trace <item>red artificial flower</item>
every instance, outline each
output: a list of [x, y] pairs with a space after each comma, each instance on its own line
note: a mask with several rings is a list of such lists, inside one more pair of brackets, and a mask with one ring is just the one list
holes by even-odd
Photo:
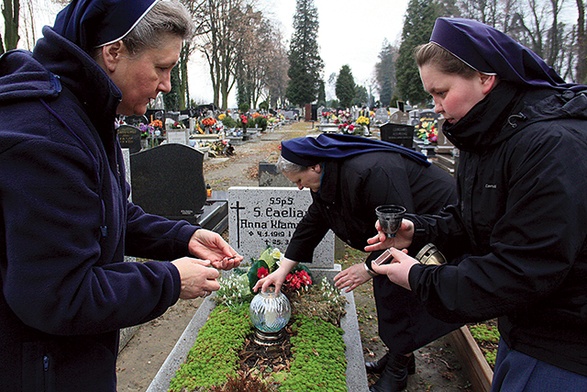
[[261, 279], [269, 275], [269, 273], [268, 269], [264, 267], [259, 267], [257, 271], [257, 276], [260, 280]]

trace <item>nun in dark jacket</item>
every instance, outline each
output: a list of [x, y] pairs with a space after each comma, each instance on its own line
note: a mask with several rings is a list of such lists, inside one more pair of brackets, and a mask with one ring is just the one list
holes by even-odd
[[[217, 234], [184, 221], [173, 221], [146, 213], [138, 206], [128, 202], [129, 189], [125, 181], [125, 168], [115, 129], [115, 115], [144, 114], [148, 100], [170, 89], [169, 73], [177, 61], [183, 40], [191, 36], [192, 22], [189, 13], [176, 0], [75, 0], [58, 15], [53, 28], [45, 27], [33, 53], [18, 50], [5, 53], [0, 61], [0, 391], [115, 391], [119, 329], [143, 323], [161, 315], [180, 298], [188, 299], [206, 295], [219, 288], [217, 268], [225, 269], [238, 265], [242, 258]], [[125, 255], [173, 262], [124, 262]]]
[[[306, 214], [298, 224], [278, 269], [272, 274], [258, 282], [255, 288], [265, 290], [273, 283], [278, 291], [289, 272], [300, 262], [312, 262], [313, 252], [328, 230], [332, 230], [339, 238], [355, 249], [363, 250], [369, 238], [376, 234], [373, 222], [376, 217], [375, 208], [381, 205], [392, 204], [404, 206], [409, 212], [436, 213], [447, 205], [456, 203], [456, 189], [454, 179], [446, 172], [430, 163], [422, 154], [391, 143], [351, 135], [323, 134], [317, 137], [303, 137], [282, 142], [278, 167], [284, 175], [301, 189], [310, 188], [312, 201]], [[350, 291], [372, 278], [377, 309], [380, 336], [390, 351], [376, 363], [367, 363], [367, 371], [382, 373], [373, 390], [380, 391], [399, 391], [406, 387], [409, 372], [414, 372], [414, 357], [412, 352], [454, 329], [461, 324], [442, 322], [429, 315], [409, 291], [389, 282], [386, 277], [375, 274], [371, 269], [371, 262], [380, 252], [367, 255], [366, 262], [352, 266], [339, 273], [335, 278], [336, 287]]]
[[[493, 391], [587, 391], [587, 105], [586, 86], [567, 83], [535, 53], [493, 28], [472, 20], [438, 18], [429, 43], [417, 48], [416, 59], [424, 87], [433, 97], [436, 111], [447, 118], [442, 131], [461, 150], [458, 175], [459, 204], [439, 216], [409, 215], [395, 239], [385, 239], [382, 233], [371, 239], [367, 251], [392, 247], [392, 264], [373, 267], [376, 272], [387, 275], [390, 280], [412, 291], [431, 314], [448, 322], [470, 322], [498, 318], [501, 337], [493, 379]], [[433, 267], [421, 265], [398, 249], [414, 249], [431, 240], [447, 255], [465, 255], [458, 264]]]

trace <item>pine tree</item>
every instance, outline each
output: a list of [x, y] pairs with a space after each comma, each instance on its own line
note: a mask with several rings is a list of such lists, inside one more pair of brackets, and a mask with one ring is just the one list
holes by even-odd
[[350, 67], [347, 65], [343, 65], [339, 73], [336, 83], [335, 89], [336, 95], [339, 100], [342, 107], [349, 109], [355, 96], [356, 90], [354, 79]]
[[408, 101], [412, 104], [417, 104], [426, 102], [429, 98], [429, 94], [425, 92], [420, 81], [419, 72], [413, 56], [413, 50], [417, 46], [428, 42], [436, 19], [439, 15], [439, 8], [437, 4], [428, 0], [410, 0], [407, 9], [402, 32], [402, 39], [396, 64], [397, 85], [398, 93], [401, 99]]
[[323, 61], [319, 54], [319, 50], [317, 39], [319, 24], [317, 13], [313, 0], [297, 0], [296, 8], [296, 12], [294, 16], [294, 32], [291, 40], [289, 58], [290, 67], [288, 71], [288, 75], [290, 79], [286, 92], [286, 97], [290, 102], [299, 106], [315, 101], [318, 95], [323, 67]]

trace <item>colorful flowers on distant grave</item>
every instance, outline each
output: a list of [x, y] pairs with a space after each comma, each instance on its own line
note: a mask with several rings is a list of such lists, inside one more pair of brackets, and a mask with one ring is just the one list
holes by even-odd
[[419, 122], [415, 129], [416, 137], [426, 142], [433, 143], [437, 143], [438, 139], [438, 127], [437, 120], [433, 118], [428, 118], [422, 117]]
[[370, 120], [368, 117], [364, 116], [359, 116], [356, 121], [357, 124], [359, 125], [363, 125], [365, 126], [370, 124]]
[[215, 125], [217, 121], [215, 118], [209, 117], [205, 117], [201, 122], [204, 127], [211, 127]]

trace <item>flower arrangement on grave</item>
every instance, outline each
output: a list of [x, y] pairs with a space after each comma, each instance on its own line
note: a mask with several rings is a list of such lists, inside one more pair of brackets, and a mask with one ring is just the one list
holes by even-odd
[[224, 121], [227, 116], [225, 113], [220, 113], [218, 116], [218, 120], [220, 121]]
[[217, 122], [217, 121], [215, 118], [211, 117], [207, 117], [203, 119], [202, 118], [201, 122], [204, 127], [210, 127], [214, 126]]
[[182, 130], [186, 129], [185, 125], [182, 122], [176, 121], [171, 124], [171, 129], [177, 130], [178, 129]]
[[357, 133], [358, 127], [357, 127], [353, 124], [351, 122], [345, 121], [345, 122], [338, 124], [338, 128], [341, 133], [346, 134], [353, 135]]
[[[256, 260], [251, 260], [252, 264], [248, 272], [248, 279], [251, 291], [259, 279], [262, 279], [279, 268], [279, 262], [282, 256], [281, 251], [277, 248], [268, 247]], [[312, 285], [312, 278], [310, 272], [307, 267], [298, 264], [287, 276], [282, 288], [285, 293], [294, 292], [300, 290], [307, 290], [308, 287]]]
[[244, 131], [246, 131], [247, 126], [248, 122], [248, 118], [245, 114], [241, 114], [240, 116], [239, 125], [243, 130]]
[[[257, 259], [250, 258], [252, 263], [248, 274], [240, 268], [235, 269], [232, 273], [219, 279], [220, 287], [213, 298], [217, 305], [203, 327], [199, 330], [197, 338], [186, 359], [171, 381], [169, 391], [222, 391], [227, 392], [246, 391], [275, 391], [280, 390], [296, 392], [307, 391], [346, 391], [346, 367], [345, 346], [339, 321], [345, 314], [346, 298], [325, 278], [315, 286], [308, 282], [305, 274], [292, 272], [292, 278], [287, 285], [291, 291], [287, 294], [292, 305], [292, 316], [286, 329], [288, 337], [283, 343], [270, 349], [253, 344], [253, 328], [249, 315], [249, 304], [253, 296], [249, 276], [257, 279], [277, 266], [281, 256], [279, 249], [267, 247]], [[256, 272], [250, 272], [255, 265]]]
[[416, 137], [422, 140], [426, 143], [437, 143], [438, 137], [438, 133], [437, 120], [433, 118], [426, 118], [422, 117], [419, 122], [415, 129]]
[[155, 129], [152, 125], [143, 123], [140, 123], [138, 127], [141, 132], [141, 138], [143, 139], [147, 139], [145, 138], [150, 137], [154, 136], [154, 133]]
[[152, 121], [148, 124], [156, 129], [160, 129], [159, 130], [163, 129], [163, 122], [161, 120], [157, 119]]
[[363, 126], [366, 126], [370, 124], [370, 120], [368, 117], [364, 116], [359, 116], [356, 121], [356, 124]]

